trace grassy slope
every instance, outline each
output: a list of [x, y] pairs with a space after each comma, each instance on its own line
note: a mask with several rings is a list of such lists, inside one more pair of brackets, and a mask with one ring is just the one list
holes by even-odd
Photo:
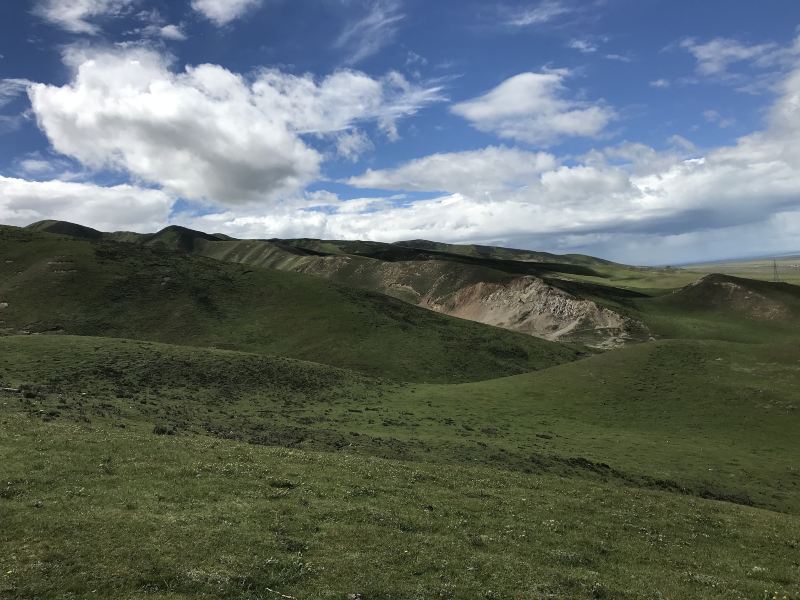
[[643, 345], [531, 374], [464, 385], [405, 385], [368, 379], [326, 367], [231, 352], [205, 351], [128, 341], [48, 336], [0, 338], [0, 376], [10, 385], [30, 384], [32, 399], [14, 399], [20, 409], [44, 418], [161, 426], [179, 433], [215, 434], [255, 443], [331, 451], [346, 447], [356, 453], [453, 464], [482, 464], [512, 471], [551, 473], [583, 479], [613, 481], [620, 485], [659, 488], [800, 514], [800, 457], [795, 438], [800, 419], [795, 391], [800, 387], [800, 348], [797, 344], [778, 347], [687, 341]]
[[0, 406], [0, 459], [5, 466], [0, 496], [0, 595], [5, 598], [98, 598], [168, 600], [195, 598], [277, 599], [275, 591], [305, 599], [341, 599], [353, 594], [369, 600], [451, 598], [600, 598], [649, 599], [746, 598], [799, 597], [796, 556], [800, 541], [799, 519], [747, 507], [548, 476], [531, 476], [473, 467], [448, 468], [339, 454], [266, 448], [203, 437], [154, 436], [146, 432], [33, 421], [8, 413]]
[[9, 304], [0, 314], [6, 332], [58, 330], [73, 334], [121, 337], [276, 354], [335, 365], [392, 378], [422, 381], [450, 381], [483, 379], [545, 367], [575, 358], [577, 352], [559, 345], [475, 323], [441, 316], [380, 295], [340, 287], [313, 277], [292, 273], [255, 269], [129, 244], [85, 241], [9, 228], [0, 231], [0, 301]]
[[[800, 287], [788, 284], [750, 280], [722, 275], [707, 276], [696, 285], [692, 285], [672, 293], [652, 298], [631, 300], [637, 311], [656, 336], [680, 339], [716, 340], [767, 344], [791, 342], [800, 337]], [[729, 292], [731, 286], [735, 286], [736, 292]]]
[[[472, 278], [477, 281], [506, 281], [519, 275], [531, 275], [545, 278], [558, 288], [566, 285], [563, 280], [574, 282], [569, 291], [578, 296], [596, 300], [602, 303], [621, 295], [616, 288], [659, 294], [697, 280], [701, 276], [677, 269], [658, 269], [633, 267], [581, 255], [560, 255], [495, 247], [474, 246], [459, 246], [426, 242], [403, 242], [396, 244], [381, 244], [373, 242], [343, 242], [300, 239], [296, 240], [274, 240], [269, 242], [249, 240], [228, 244], [226, 251], [224, 244], [207, 244], [200, 249], [203, 254], [217, 258], [257, 264], [259, 257], [256, 246], [268, 247], [272, 252], [279, 246], [284, 248], [291, 247], [327, 253], [333, 256], [350, 256], [355, 266], [362, 265], [369, 271], [367, 259], [404, 263], [436, 262], [442, 264], [442, 271], [462, 269], [471, 271]], [[279, 268], [294, 268], [293, 263], [289, 262]], [[249, 249], [240, 251], [237, 247]]]
[[[796, 389], [800, 389], [800, 346], [767, 347], [716, 342], [692, 342], [682, 341], [643, 345], [599, 356], [575, 365], [555, 368], [538, 374], [467, 385], [414, 388], [414, 395], [431, 403], [415, 410], [415, 418], [423, 423], [429, 415], [447, 415], [453, 422], [447, 434], [452, 438], [486, 442], [509, 457], [536, 454], [566, 458], [583, 457], [595, 465], [604, 463], [634, 481], [641, 477], [659, 480], [668, 487], [672, 481], [694, 493], [726, 497], [734, 501], [751, 501], [770, 508], [800, 512], [800, 452], [795, 441], [800, 418]], [[419, 404], [406, 392], [394, 403], [398, 413]], [[492, 415], [490, 430], [486, 431], [486, 415]]]

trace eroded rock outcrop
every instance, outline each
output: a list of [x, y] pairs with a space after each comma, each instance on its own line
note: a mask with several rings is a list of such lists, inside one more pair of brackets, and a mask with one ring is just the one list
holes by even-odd
[[552, 340], [573, 340], [599, 347], [615, 347], [647, 334], [644, 325], [592, 301], [578, 298], [535, 277], [519, 277], [507, 283], [492, 283], [480, 282], [463, 288], [455, 293], [443, 298], [427, 296], [420, 302], [421, 306], [449, 315], [472, 320]]

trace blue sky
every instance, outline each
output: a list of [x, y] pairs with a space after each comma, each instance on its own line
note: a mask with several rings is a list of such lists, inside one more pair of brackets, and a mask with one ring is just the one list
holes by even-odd
[[313, 237], [494, 243], [559, 252], [583, 252], [632, 263], [663, 264], [800, 250], [800, 4], [791, 0], [765, 2], [626, 0], [508, 2], [389, 0], [33, 0], [2, 3], [0, 18], [0, 222], [21, 225], [44, 218], [68, 219], [107, 230], [153, 230], [172, 223], [243, 237]]

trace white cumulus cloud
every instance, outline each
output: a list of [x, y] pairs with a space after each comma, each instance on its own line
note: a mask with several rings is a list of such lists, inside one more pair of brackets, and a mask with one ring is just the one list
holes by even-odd
[[554, 168], [557, 164], [555, 157], [546, 153], [535, 153], [504, 147], [488, 147], [481, 150], [435, 154], [411, 161], [395, 169], [381, 170], [369, 170], [365, 173], [347, 180], [348, 184], [358, 188], [410, 191], [437, 192], [458, 192], [479, 196], [484, 194], [518, 189], [536, 183], [542, 173]]
[[68, 220], [108, 231], [119, 230], [154, 231], [163, 227], [167, 222], [174, 199], [160, 191], [129, 185], [104, 187], [86, 183], [66, 182], [58, 180], [42, 181], [32, 181], [0, 176], [0, 223], [21, 226], [47, 219]]
[[160, 54], [136, 47], [121, 51], [70, 51], [65, 59], [74, 72], [71, 83], [61, 86], [33, 84], [29, 89], [33, 112], [55, 149], [93, 169], [109, 168], [126, 171], [135, 178], [159, 186], [171, 194], [211, 203], [234, 204], [273, 199], [295, 193], [317, 176], [323, 156], [304, 139], [341, 132], [367, 120], [377, 121], [383, 128], [394, 129], [397, 120], [438, 99], [438, 90], [418, 88], [392, 74], [379, 81], [355, 71], [339, 71], [319, 82], [310, 76], [293, 76], [271, 69], [249, 79], [219, 66], [206, 64], [174, 71]]
[[[349, 69], [322, 79], [267, 70], [246, 77], [212, 64], [176, 70], [156, 53], [140, 50], [71, 52], [67, 58], [74, 73], [66, 86], [29, 85], [34, 114], [56, 150], [94, 168], [116, 168], [130, 173], [135, 185], [101, 188], [89, 184], [0, 178], [0, 221], [21, 224], [43, 218], [66, 218], [104, 229], [157, 229], [171, 220], [201, 229], [245, 237], [317, 237], [385, 240], [424, 238], [456, 242], [501, 243], [514, 246], [597, 253], [628, 262], [668, 262], [741, 253], [742, 246], [762, 252], [793, 247], [800, 234], [800, 68], [784, 75], [763, 127], [727, 145], [705, 149], [678, 135], [670, 137], [666, 151], [627, 141], [561, 160], [550, 154], [506, 146], [431, 154], [388, 168], [369, 170], [345, 182], [356, 188], [390, 190], [382, 197], [345, 200], [329, 192], [303, 192], [303, 186], [317, 178], [324, 155], [357, 156], [366, 144], [365, 131], [375, 122], [390, 136], [397, 120], [441, 99], [441, 89], [418, 87], [395, 73], [377, 79]], [[480, 129], [519, 142], [545, 144], [573, 135], [598, 136], [615, 114], [603, 104], [585, 101], [567, 93], [564, 70], [515, 76], [484, 96], [456, 105], [454, 111]], [[169, 214], [178, 195], [214, 203], [203, 216]], [[22, 166], [31, 177], [49, 175], [37, 161]], [[435, 197], [422, 200], [389, 194], [397, 192], [431, 192]], [[702, 116], [718, 125], [728, 116], [709, 110]], [[282, 202], [250, 202], [280, 196]], [[160, 186], [161, 190], [148, 189], [144, 182]]]
[[478, 130], [495, 134], [503, 138], [541, 145], [549, 145], [565, 137], [593, 137], [599, 135], [615, 116], [614, 111], [601, 103], [591, 103], [566, 97], [567, 90], [565, 82], [570, 73], [564, 69], [540, 73], [528, 72], [511, 77], [483, 96], [453, 105], [452, 112], [468, 120]]
[[173, 24], [169, 24], [159, 28], [159, 35], [165, 39], [176, 41], [185, 41], [187, 37], [183, 30], [180, 26]]
[[[306, 221], [325, 235], [372, 237], [381, 240], [424, 238], [461, 242], [497, 242], [528, 247], [602, 252], [630, 262], [673, 262], [711, 253], [719, 256], [742, 251], [731, 235], [751, 240], [755, 252], [793, 245], [791, 234], [800, 231], [800, 69], [786, 79], [764, 129], [739, 139], [736, 143], [691, 156], [698, 151], [687, 139], [673, 139], [674, 149], [662, 153], [641, 144], [626, 143], [589, 154], [578, 164], [559, 164], [554, 160], [532, 161], [518, 150], [490, 148], [475, 152], [433, 155], [411, 161], [394, 169], [368, 172], [347, 182], [358, 187], [443, 192], [438, 198], [391, 206], [375, 214], [343, 215], [299, 214], [296, 219]], [[645, 241], [653, 247], [645, 252]]]

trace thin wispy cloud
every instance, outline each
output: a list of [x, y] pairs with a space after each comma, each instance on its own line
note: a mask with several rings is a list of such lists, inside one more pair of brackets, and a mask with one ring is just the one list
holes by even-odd
[[704, 111], [703, 115], [706, 121], [709, 123], [717, 125], [720, 129], [725, 129], [734, 125], [736, 121], [735, 119], [723, 116], [719, 111], [711, 109]]
[[569, 42], [568, 47], [577, 51], [584, 54], [590, 54], [598, 52], [598, 46], [594, 43], [589, 40], [583, 39], [574, 39]]
[[143, 25], [134, 29], [129, 32], [130, 35], [148, 38], [158, 38], [170, 41], [185, 41], [188, 37], [185, 32], [183, 25], [170, 24], [165, 20], [157, 9], [153, 9], [148, 11], [142, 11], [136, 15], [137, 19], [142, 22]]
[[533, 7], [516, 8], [505, 10], [506, 16], [504, 20], [504, 25], [512, 27], [528, 27], [545, 24], [550, 22], [561, 16], [574, 12], [574, 8], [562, 1], [558, 0], [546, 0]]
[[[600, 55], [599, 51], [609, 40], [609, 36], [591, 36], [582, 38], [574, 38], [568, 42], [567, 47], [580, 53], [586, 55]], [[608, 60], [627, 63], [634, 61], [632, 57], [629, 53], [613, 52], [608, 52], [600, 56]]]
[[663, 53], [678, 50], [688, 52], [695, 61], [694, 72], [671, 81], [677, 85], [694, 85], [711, 83], [730, 86], [740, 93], [756, 95], [777, 91], [783, 79], [800, 64], [800, 34], [789, 45], [768, 41], [749, 43], [735, 38], [717, 37], [702, 41], [695, 38], [685, 38], [665, 47]]
[[774, 43], [747, 45], [736, 40], [727, 38], [715, 38], [707, 42], [701, 43], [693, 39], [685, 39], [680, 43], [680, 47], [688, 51], [697, 61], [696, 69], [699, 75], [708, 76], [720, 76], [727, 75], [729, 67], [738, 63], [768, 63], [778, 48]]
[[703, 41], [688, 37], [675, 44], [667, 47], [668, 50], [679, 48], [689, 53], [696, 61], [694, 75], [682, 78], [681, 83], [690, 84], [709, 82], [734, 86], [738, 91], [753, 94], [760, 94], [775, 87], [787, 73], [794, 69], [800, 60], [800, 35], [789, 46], [781, 45], [774, 42], [748, 43], [732, 38], [718, 37]]
[[402, 10], [402, 3], [398, 0], [375, 0], [368, 5], [368, 11], [366, 15], [348, 24], [338, 37], [334, 45], [337, 48], [346, 50], [348, 55], [344, 62], [349, 65], [354, 65], [377, 53], [386, 46], [395, 38], [400, 23], [406, 18]]
[[40, 0], [34, 6], [33, 13], [53, 25], [72, 33], [94, 35], [100, 33], [100, 28], [94, 20], [102, 18], [118, 17], [128, 13], [137, 0]]
[[628, 55], [616, 53], [609, 53], [604, 55], [605, 59], [619, 62], [628, 63], [633, 62], [633, 58]]
[[19, 96], [25, 93], [28, 87], [32, 82], [26, 79], [11, 78], [7, 79], [0, 79], [0, 108], [8, 104]]
[[4, 134], [12, 132], [20, 128], [23, 122], [23, 117], [19, 115], [10, 116], [6, 115], [0, 115], [0, 134]]

